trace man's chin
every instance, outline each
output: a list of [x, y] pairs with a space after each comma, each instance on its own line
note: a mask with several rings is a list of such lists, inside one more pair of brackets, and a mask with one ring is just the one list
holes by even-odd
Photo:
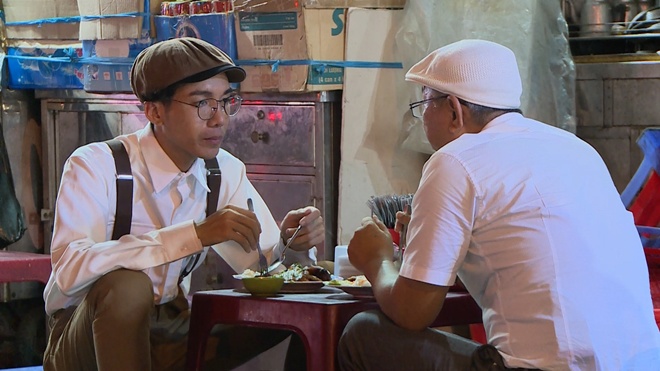
[[199, 157], [206, 160], [211, 159], [216, 157], [219, 152], [219, 147], [215, 148], [204, 148], [204, 150], [200, 153]]

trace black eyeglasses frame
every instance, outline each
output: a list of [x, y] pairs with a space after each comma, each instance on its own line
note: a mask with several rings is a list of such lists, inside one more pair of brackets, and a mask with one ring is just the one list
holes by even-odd
[[421, 113], [419, 116], [415, 114], [415, 109], [429, 102], [448, 97], [448, 95], [441, 95], [439, 96], [433, 97], [410, 103], [409, 105], [409, 109], [410, 109], [413, 116], [414, 117], [418, 118], [422, 118], [425, 109], [421, 111]]

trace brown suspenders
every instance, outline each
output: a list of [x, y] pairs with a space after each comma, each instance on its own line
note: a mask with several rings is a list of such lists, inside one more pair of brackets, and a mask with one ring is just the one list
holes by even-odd
[[[113, 230], [112, 239], [117, 240], [122, 236], [130, 233], [130, 229], [132, 220], [133, 192], [133, 179], [130, 161], [126, 149], [122, 142], [116, 139], [112, 139], [105, 142], [110, 148], [114, 157], [117, 174], [116, 186], [117, 192], [115, 220]], [[207, 184], [211, 192], [207, 197], [206, 215], [207, 217], [217, 210], [221, 180], [221, 171], [216, 157], [205, 160], [207, 172]], [[197, 254], [189, 271], [187, 266], [182, 277], [190, 273], [199, 260], [200, 254]]]
[[115, 219], [113, 231], [112, 240], [117, 240], [122, 236], [130, 232], [132, 217], [132, 206], [133, 196], [132, 192], [133, 184], [133, 179], [129, 157], [122, 142], [116, 139], [112, 139], [105, 142], [111, 149], [113, 154], [117, 174], [116, 183], [117, 194]]

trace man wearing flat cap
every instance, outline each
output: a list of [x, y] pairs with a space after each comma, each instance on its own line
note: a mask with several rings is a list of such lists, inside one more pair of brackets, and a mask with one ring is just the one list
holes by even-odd
[[[412, 201], [412, 216], [397, 215], [399, 223], [408, 225], [407, 245], [399, 271], [393, 263], [391, 236], [378, 219], [365, 218], [347, 247], [351, 263], [368, 277], [381, 310], [358, 314], [349, 322], [340, 341], [338, 359], [342, 370], [500, 370], [517, 369], [568, 370], [656, 370], [660, 364], [660, 334], [654, 319], [647, 266], [631, 213], [626, 210], [603, 161], [596, 151], [573, 134], [523, 116], [520, 109], [522, 85], [514, 53], [502, 45], [483, 40], [461, 40], [434, 51], [407, 71], [406, 80], [422, 85], [423, 100], [410, 104], [413, 115], [422, 119], [427, 137], [435, 151], [425, 165], [420, 183]], [[456, 335], [429, 328], [443, 306], [447, 293], [458, 277], [480, 307], [488, 343], [483, 345]]]
[[[53, 270], [44, 294], [51, 332], [44, 358], [44, 369], [68, 371], [111, 370], [181, 370], [185, 361], [188, 315], [189, 274], [203, 262], [210, 246], [237, 272], [258, 268], [257, 243], [271, 260], [280, 255], [284, 242], [300, 224], [302, 229], [286, 256], [308, 264], [313, 262], [314, 246], [324, 239], [324, 224], [318, 208], [310, 207], [290, 211], [278, 226], [264, 202], [248, 179], [244, 164], [220, 147], [230, 119], [241, 107], [241, 98], [230, 84], [241, 82], [246, 74], [223, 51], [204, 41], [192, 38], [181, 38], [156, 43], [138, 54], [132, 69], [131, 84], [133, 91], [143, 104], [149, 123], [137, 132], [115, 138], [127, 153], [132, 181], [128, 199], [119, 196], [120, 180], [113, 151], [107, 143], [92, 143], [76, 149], [65, 163], [57, 199], [51, 252]], [[123, 199], [133, 213], [128, 221], [116, 216]], [[123, 222], [129, 223], [126, 232], [116, 237], [116, 228]], [[207, 174], [217, 175], [218, 182], [207, 180]], [[207, 171], [206, 161], [218, 163]], [[253, 211], [248, 210], [248, 199], [253, 200]]]

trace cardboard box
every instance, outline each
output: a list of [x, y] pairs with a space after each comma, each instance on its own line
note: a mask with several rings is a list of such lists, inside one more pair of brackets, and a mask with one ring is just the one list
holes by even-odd
[[[309, 59], [313, 61], [344, 61], [345, 35], [345, 16], [346, 10], [342, 8], [332, 9], [311, 9], [303, 8], [305, 28]], [[343, 86], [344, 67], [328, 65], [324, 67], [313, 65], [308, 70], [306, 90], [311, 91], [341, 90]]]
[[[241, 91], [250, 92], [289, 92], [329, 90], [341, 89], [343, 81], [343, 68], [334, 66], [321, 67], [317, 66], [310, 67], [305, 61], [344, 61], [344, 21], [345, 9], [303, 9], [298, 1], [290, 0], [275, 2], [269, 2], [260, 7], [237, 9], [236, 35], [239, 62], [247, 73], [246, 80], [241, 83]], [[272, 64], [256, 65], [247, 65], [276, 60], [282, 61], [273, 72]], [[298, 61], [298, 64], [286, 65], [289, 61]]]
[[82, 49], [83, 57], [88, 58], [102, 58], [105, 63], [97, 63], [85, 64], [83, 71], [84, 75], [83, 83], [85, 91], [92, 92], [132, 92], [130, 81], [130, 73], [132, 66], [132, 62], [142, 50], [151, 45], [153, 40], [149, 38], [141, 39], [109, 40], [84, 40], [82, 43]]
[[[153, 17], [129, 16], [127, 17], [112, 17], [90, 20], [83, 20], [80, 24], [80, 40], [109, 39], [136, 39], [155, 36], [155, 32], [150, 31], [154, 29], [153, 23], [144, 21]], [[108, 16], [117, 14], [134, 13], [140, 13], [145, 12], [145, 4], [149, 4], [149, 9], [146, 10], [150, 15], [159, 14], [162, 0], [77, 0], [77, 5], [81, 16]]]
[[6, 35], [8, 39], [18, 39], [23, 40], [38, 39], [61, 40], [78, 40], [79, 36], [79, 22], [63, 23], [46, 23], [39, 25], [28, 25], [14, 26], [10, 24], [13, 22], [21, 22], [55, 18], [78, 17], [79, 15], [78, 8], [76, 0], [3, 0], [2, 3], [4, 9], [6, 26]]
[[303, 0], [303, 6], [307, 8], [347, 8], [351, 7], [372, 8], [402, 8], [405, 6], [406, 0]]
[[[64, 41], [49, 41], [47, 45], [36, 42], [27, 42], [13, 43], [7, 47], [8, 87], [12, 89], [83, 89], [83, 64], [67, 61], [72, 54], [78, 58], [82, 56], [82, 46], [79, 42], [72, 44], [69, 39]], [[36, 57], [48, 57], [55, 58], [60, 57], [64, 61], [45, 61]]]
[[154, 20], [156, 28], [156, 37], [157, 41], [161, 41], [173, 38], [186, 37], [188, 36], [202, 39], [218, 47], [235, 60], [237, 57], [237, 51], [234, 21], [234, 13], [219, 13], [178, 16], [173, 17], [165, 16], [155, 16]]
[[[308, 56], [302, 8], [299, 2], [295, 0], [284, 0], [264, 2], [262, 6], [237, 9], [236, 35], [238, 56], [238, 60], [306, 60]], [[305, 90], [308, 70], [308, 65], [280, 65], [274, 73], [270, 64], [255, 66], [242, 65], [247, 74], [246, 80], [241, 83], [241, 91], [248, 92], [296, 92]]]

